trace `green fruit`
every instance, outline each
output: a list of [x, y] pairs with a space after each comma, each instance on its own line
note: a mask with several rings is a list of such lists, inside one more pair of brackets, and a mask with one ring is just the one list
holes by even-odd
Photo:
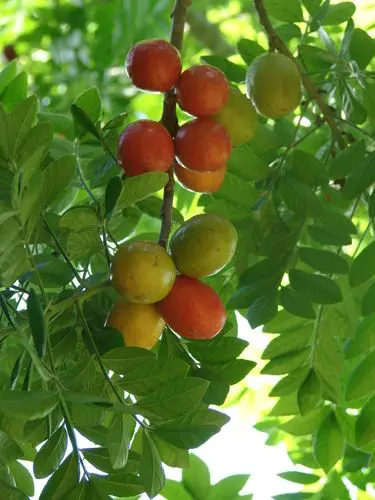
[[292, 111], [299, 105], [301, 98], [301, 78], [296, 64], [290, 58], [278, 53], [266, 53], [255, 58], [248, 69], [246, 80], [247, 90], [247, 94], [251, 99], [258, 112], [269, 118], [276, 119], [283, 117]]
[[170, 245], [172, 257], [178, 270], [183, 274], [190, 277], [200, 278], [214, 274], [222, 269], [232, 258], [235, 252], [238, 238], [236, 230], [230, 221], [223, 217], [215, 214], [208, 214], [194, 216], [183, 224], [172, 237]]
[[258, 126], [257, 113], [251, 101], [236, 88], [231, 88], [230, 94], [227, 102], [220, 112], [212, 117], [216, 122], [222, 124], [228, 131], [231, 137], [233, 146], [241, 145], [249, 141], [253, 137]]

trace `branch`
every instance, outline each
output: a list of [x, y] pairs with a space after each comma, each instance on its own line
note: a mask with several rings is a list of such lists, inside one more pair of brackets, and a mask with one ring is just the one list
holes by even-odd
[[273, 50], [277, 50], [294, 61], [299, 69], [303, 84], [310, 96], [315, 100], [323, 115], [324, 119], [330, 128], [333, 136], [335, 140], [341, 149], [345, 149], [345, 142], [342, 137], [339, 129], [327, 105], [320, 94], [318, 89], [308, 75], [304, 71], [302, 67], [295, 58], [281, 38], [279, 37], [270, 21], [262, 0], [254, 0], [254, 4], [259, 16], [260, 21], [264, 28], [268, 37], [270, 49]]
[[[172, 214], [174, 187], [173, 165], [168, 172], [169, 178], [168, 182], [164, 189], [163, 201], [161, 213], [162, 222], [159, 240], [159, 244], [166, 248], [172, 224]], [[176, 0], [174, 8], [172, 12], [172, 24], [170, 42], [181, 52], [186, 17], [188, 6], [191, 5], [192, 0]], [[175, 90], [173, 88], [165, 94], [163, 107], [162, 122], [173, 138], [178, 130], [178, 124], [176, 112], [176, 97]]]

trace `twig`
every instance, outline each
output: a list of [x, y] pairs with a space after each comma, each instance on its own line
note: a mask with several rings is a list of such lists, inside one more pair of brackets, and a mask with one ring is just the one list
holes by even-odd
[[316, 102], [322, 113], [324, 119], [330, 128], [333, 136], [335, 140], [341, 149], [345, 149], [345, 142], [336, 123], [334, 118], [331, 114], [329, 108], [323, 99], [314, 83], [306, 73], [303, 67], [298, 62], [280, 37], [279, 37], [270, 21], [264, 5], [264, 0], [254, 0], [254, 4], [259, 16], [260, 21], [264, 28], [268, 37], [270, 49], [273, 50], [277, 50], [295, 62], [300, 71], [302, 82], [307, 91]]
[[[172, 223], [172, 213], [174, 189], [173, 164], [168, 172], [169, 178], [168, 182], [164, 189], [163, 202], [161, 212], [161, 216], [162, 222], [159, 240], [160, 245], [166, 248], [168, 241]], [[188, 8], [191, 4], [193, 0], [176, 0], [174, 8], [172, 12], [172, 24], [170, 41], [180, 52], [182, 47], [185, 22]], [[172, 89], [165, 94], [163, 108], [163, 112], [161, 121], [173, 138], [178, 130], [178, 124], [176, 112], [176, 97], [175, 90]]]

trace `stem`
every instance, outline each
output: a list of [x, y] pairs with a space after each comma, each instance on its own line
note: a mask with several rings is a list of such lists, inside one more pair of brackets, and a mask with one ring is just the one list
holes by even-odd
[[[172, 213], [174, 190], [173, 164], [168, 172], [169, 178], [168, 182], [164, 189], [163, 202], [161, 212], [161, 216], [162, 222], [159, 240], [159, 244], [166, 248], [172, 224]], [[189, 7], [193, 0], [176, 0], [172, 13], [172, 23], [170, 41], [180, 52], [182, 48], [184, 30], [188, 6]], [[178, 130], [178, 124], [176, 112], [176, 97], [175, 90], [173, 88], [164, 95], [163, 111], [161, 121], [173, 138]]]
[[295, 62], [300, 72], [303, 84], [309, 94], [316, 102], [321, 111], [324, 118], [331, 130], [333, 137], [341, 149], [345, 149], [345, 142], [342, 137], [339, 129], [327, 105], [320, 94], [318, 89], [295, 58], [281, 38], [279, 37], [270, 21], [264, 5], [264, 0], [254, 0], [254, 4], [259, 16], [260, 21], [266, 31], [269, 41], [270, 49], [276, 49], [283, 54]]

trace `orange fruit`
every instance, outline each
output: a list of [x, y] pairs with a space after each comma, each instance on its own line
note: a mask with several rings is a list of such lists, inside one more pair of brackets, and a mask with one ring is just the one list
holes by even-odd
[[182, 186], [192, 191], [202, 193], [213, 193], [219, 190], [224, 180], [227, 169], [226, 165], [215, 171], [211, 171], [203, 172], [191, 170], [184, 167], [177, 163], [175, 164], [175, 175]]

